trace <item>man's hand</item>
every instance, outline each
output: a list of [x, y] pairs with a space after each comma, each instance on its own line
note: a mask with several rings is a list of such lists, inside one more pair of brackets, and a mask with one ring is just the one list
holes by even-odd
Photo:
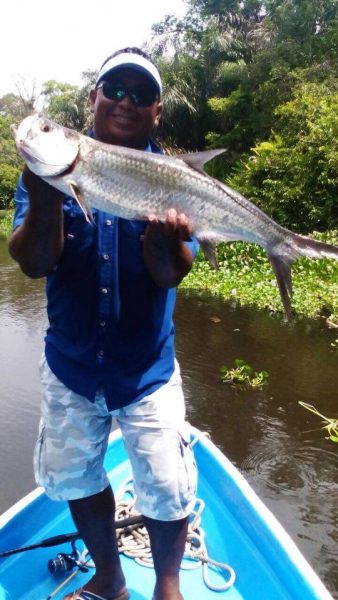
[[46, 206], [46, 195], [49, 201], [53, 201], [54, 199], [59, 200], [62, 198], [62, 194], [57, 190], [51, 186], [42, 179], [37, 175], [32, 172], [25, 163], [22, 173], [22, 181], [28, 191], [30, 202], [38, 201], [40, 198], [44, 204], [44, 209], [48, 211], [48, 206]]
[[176, 287], [192, 268], [193, 258], [192, 254], [188, 246], [183, 242], [191, 240], [192, 228], [188, 218], [184, 213], [179, 213], [173, 208], [168, 211], [165, 223], [160, 222], [156, 215], [152, 214], [148, 217], [149, 223], [145, 232], [144, 241], [144, 255], [145, 263], [154, 281], [161, 287]]
[[19, 264], [24, 273], [33, 278], [42, 277], [49, 273], [58, 260], [63, 250], [63, 194], [49, 185], [25, 166], [22, 175], [22, 181], [28, 192], [29, 200], [29, 206], [23, 223], [13, 233], [9, 241], [9, 250], [11, 255]]

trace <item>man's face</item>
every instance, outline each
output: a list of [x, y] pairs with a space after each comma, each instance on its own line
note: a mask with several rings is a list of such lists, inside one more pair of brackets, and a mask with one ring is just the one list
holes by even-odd
[[[149, 106], [141, 106], [134, 103], [128, 94], [121, 99], [115, 100], [105, 97], [101, 86], [96, 90], [92, 90], [90, 94], [91, 109], [94, 115], [94, 133], [96, 138], [102, 142], [143, 149], [153, 128], [158, 125], [162, 111], [162, 105], [157, 99]], [[127, 90], [136, 90], [143, 86], [152, 86], [147, 76], [136, 70], [128, 68], [122, 68], [108, 75], [105, 81], [123, 84]]]

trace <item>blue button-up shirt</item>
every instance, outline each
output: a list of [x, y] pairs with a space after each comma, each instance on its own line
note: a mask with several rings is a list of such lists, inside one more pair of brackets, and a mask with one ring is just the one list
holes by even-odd
[[[103, 387], [108, 408], [112, 410], [136, 401], [153, 392], [168, 381], [174, 369], [174, 336], [173, 313], [175, 302], [175, 288], [163, 289], [156, 285], [146, 269], [143, 258], [143, 237], [147, 222], [122, 219], [101, 211], [93, 211], [95, 225], [87, 223], [81, 210], [73, 198], [66, 196], [64, 202], [64, 250], [58, 263], [47, 277], [46, 286], [49, 325], [45, 339], [45, 351], [48, 364], [56, 376], [69, 388], [93, 401], [97, 390]], [[14, 228], [22, 224], [28, 205], [28, 194], [20, 176], [15, 196], [16, 206], [14, 221]], [[161, 152], [153, 143], [145, 150], [155, 152]], [[197, 242], [188, 242], [195, 255], [197, 250]]]

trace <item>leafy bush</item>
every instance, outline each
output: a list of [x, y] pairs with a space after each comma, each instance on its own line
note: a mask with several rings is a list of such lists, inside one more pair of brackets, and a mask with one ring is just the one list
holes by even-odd
[[281, 224], [297, 231], [306, 233], [315, 229], [333, 228], [337, 227], [338, 219], [337, 197], [338, 193], [338, 81], [334, 80], [335, 85], [319, 83], [304, 83], [295, 88], [293, 100], [279, 106], [275, 112], [279, 119], [278, 129], [269, 139], [258, 144], [253, 148], [251, 156], [239, 164], [234, 174], [228, 179], [228, 183], [254, 202]]
[[13, 218], [14, 210], [0, 210], [0, 237], [8, 238], [12, 230]]
[[2, 163], [0, 163], [0, 209], [10, 208], [13, 204], [13, 199], [14, 191], [16, 187], [17, 180], [21, 169], [17, 167]]

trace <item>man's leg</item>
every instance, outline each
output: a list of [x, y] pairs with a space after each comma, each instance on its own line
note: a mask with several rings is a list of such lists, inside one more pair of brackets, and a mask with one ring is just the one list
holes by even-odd
[[119, 595], [126, 590], [124, 576], [122, 572], [116, 539], [114, 524], [115, 502], [113, 492], [110, 486], [101, 492], [83, 499], [69, 501], [71, 513], [76, 526], [95, 564], [96, 572], [92, 579], [85, 585], [85, 589], [107, 598], [112, 598]]
[[[115, 530], [113, 526], [115, 507], [114, 496], [103, 465], [111, 424], [111, 416], [108, 411], [102, 394], [98, 393], [94, 403], [66, 388], [54, 375], [43, 358], [40, 365], [41, 379], [43, 392], [42, 403], [42, 414], [39, 437], [35, 448], [34, 465], [37, 484], [43, 486], [50, 497], [55, 500], [67, 500], [76, 526], [90, 552], [97, 569], [95, 575], [84, 587], [108, 599], [118, 595], [126, 588], [116, 547]], [[65, 598], [73, 598], [72, 593]]]
[[169, 382], [150, 395], [138, 402], [121, 409], [116, 416], [121, 428], [132, 467], [136, 497], [136, 509], [143, 515], [149, 533], [156, 575], [156, 583], [154, 593], [154, 600], [183, 600], [179, 588], [179, 569], [185, 547], [188, 517], [194, 506], [197, 480], [197, 472], [192, 450], [189, 445], [189, 429], [185, 420], [185, 406], [178, 366]]
[[179, 586], [179, 572], [180, 566], [184, 552], [187, 535], [188, 518], [175, 521], [160, 521], [144, 517], [144, 522], [147, 528], [149, 534], [156, 575], [156, 584], [154, 592], [154, 600], [183, 600]]

